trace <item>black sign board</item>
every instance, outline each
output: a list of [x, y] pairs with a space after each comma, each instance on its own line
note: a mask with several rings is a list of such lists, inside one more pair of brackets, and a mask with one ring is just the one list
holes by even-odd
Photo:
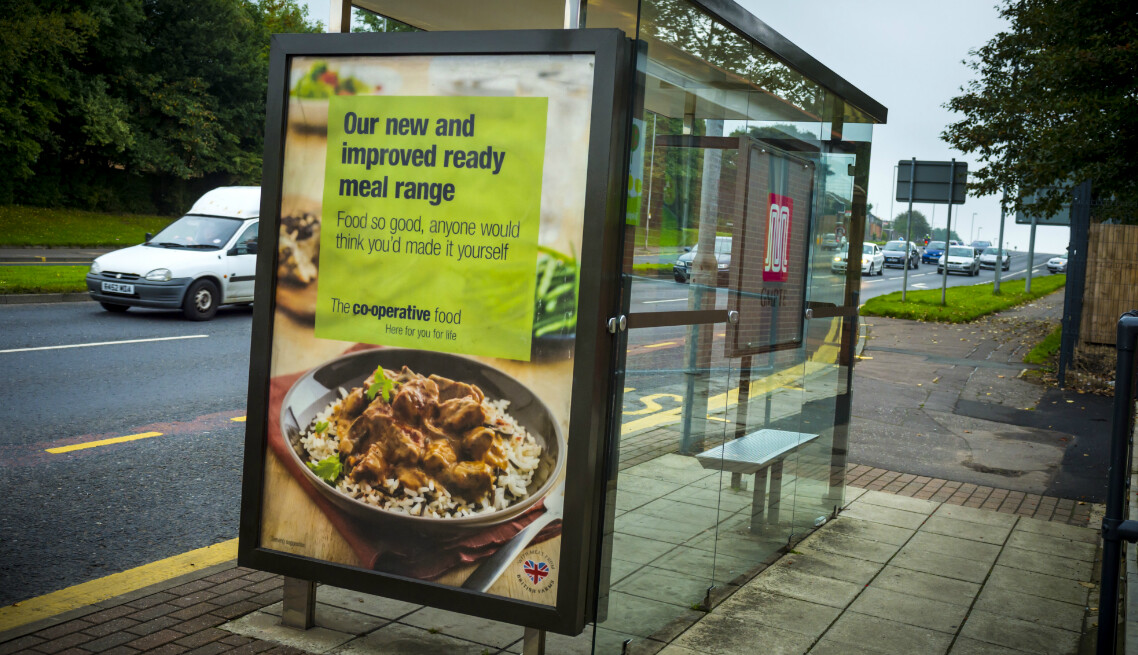
[[[917, 161], [909, 160], [901, 160], [898, 165], [896, 200], [900, 202], [909, 202], [910, 183], [912, 179], [912, 203], [950, 204], [965, 204], [967, 181], [967, 162]], [[949, 197], [951, 185], [951, 200]]]
[[593, 616], [597, 578], [605, 428], [610, 422], [614, 338], [605, 327], [615, 310], [625, 185], [631, 44], [618, 29], [494, 32], [277, 35], [271, 49], [258, 268], [252, 339], [238, 562], [244, 566], [544, 630], [576, 635]]

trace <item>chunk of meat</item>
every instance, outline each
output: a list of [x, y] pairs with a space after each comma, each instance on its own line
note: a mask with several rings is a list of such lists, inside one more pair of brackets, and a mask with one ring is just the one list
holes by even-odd
[[395, 478], [408, 492], [417, 493], [420, 488], [427, 487], [429, 483], [429, 478], [420, 468], [400, 467], [396, 471]]
[[416, 465], [420, 462], [426, 444], [426, 440], [421, 432], [409, 426], [402, 424], [390, 417], [381, 417], [373, 426], [373, 433], [376, 443], [382, 444], [387, 459], [394, 464], [403, 465]]
[[503, 469], [508, 465], [500, 445], [500, 437], [492, 430], [483, 427], [479, 427], [472, 430], [464, 436], [462, 443], [463, 450], [469, 460], [483, 461], [496, 468]]
[[402, 420], [412, 425], [419, 426], [423, 420], [431, 417], [435, 410], [439, 392], [435, 383], [428, 379], [418, 378], [401, 385], [392, 400], [392, 405], [395, 415]]
[[456, 464], [444, 475], [448, 490], [471, 501], [480, 499], [491, 490], [493, 482], [493, 474], [489, 465], [484, 462], [477, 461], [464, 461]]
[[458, 458], [448, 438], [429, 440], [423, 458], [423, 467], [429, 473], [436, 476], [440, 475], [454, 465]]
[[376, 440], [379, 433], [375, 430], [375, 426], [382, 422], [389, 422], [392, 414], [389, 406], [376, 404], [369, 407], [358, 417], [353, 421], [347, 430], [337, 430], [339, 437], [339, 450], [342, 455], [349, 455], [355, 452], [364, 452], [371, 443]]
[[331, 421], [334, 425], [336, 434], [340, 435], [341, 441], [349, 432], [353, 422], [367, 407], [367, 402], [362, 388], [356, 388], [343, 399], [338, 410], [333, 415]]
[[438, 408], [438, 420], [437, 424], [445, 430], [454, 433], [464, 433], [473, 428], [484, 424], [487, 418], [480, 402], [470, 397], [463, 397], [449, 400], [442, 403]]
[[378, 444], [372, 444], [360, 461], [350, 472], [349, 477], [358, 482], [367, 482], [373, 484], [378, 484], [387, 478], [387, 464], [384, 457], [382, 447]]
[[479, 387], [465, 383], [459, 382], [440, 376], [432, 374], [429, 379], [435, 383], [439, 391], [439, 401], [444, 402], [451, 399], [467, 397], [475, 399], [479, 404], [484, 399], [484, 395]]

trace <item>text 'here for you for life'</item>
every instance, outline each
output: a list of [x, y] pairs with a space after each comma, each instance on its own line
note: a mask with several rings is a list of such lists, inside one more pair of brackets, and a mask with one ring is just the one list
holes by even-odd
[[330, 107], [321, 242], [321, 281], [318, 287], [317, 336], [528, 360], [532, 323], [546, 121], [545, 98], [475, 97], [352, 97], [334, 98]]

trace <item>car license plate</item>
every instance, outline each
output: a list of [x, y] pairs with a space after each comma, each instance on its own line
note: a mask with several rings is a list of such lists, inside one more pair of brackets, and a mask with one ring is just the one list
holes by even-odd
[[134, 294], [134, 284], [126, 284], [110, 282], [104, 282], [100, 285], [103, 292], [123, 294]]

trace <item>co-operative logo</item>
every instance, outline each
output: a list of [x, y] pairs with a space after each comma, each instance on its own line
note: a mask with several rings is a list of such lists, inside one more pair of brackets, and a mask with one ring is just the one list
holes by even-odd
[[769, 197], [769, 212], [766, 247], [762, 278], [764, 282], [787, 282], [789, 273], [789, 255], [791, 220], [793, 209], [793, 202], [791, 198], [772, 193]]

